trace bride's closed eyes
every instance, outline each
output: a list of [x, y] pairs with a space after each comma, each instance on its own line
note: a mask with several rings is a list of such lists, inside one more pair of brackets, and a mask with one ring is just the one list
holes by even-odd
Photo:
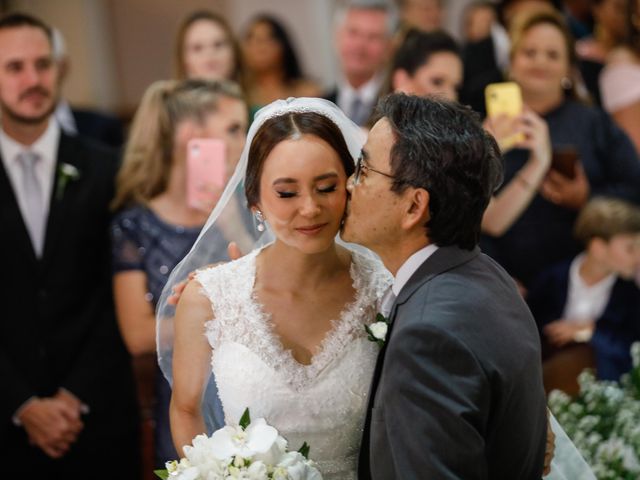
[[[315, 184], [314, 187], [319, 194], [329, 194], [335, 192], [338, 186], [338, 175], [334, 172], [316, 176], [313, 180]], [[298, 181], [293, 178], [278, 178], [273, 183], [277, 195], [281, 198], [292, 198], [296, 196], [298, 192], [297, 188], [286, 189], [276, 188], [279, 186], [285, 184], [293, 187], [298, 185]]]
[[[335, 192], [337, 188], [337, 184], [333, 184], [328, 186], [319, 186], [316, 188], [317, 192], [323, 194], [327, 194]], [[277, 195], [281, 198], [291, 198], [297, 196], [297, 191], [282, 191], [276, 190]]]

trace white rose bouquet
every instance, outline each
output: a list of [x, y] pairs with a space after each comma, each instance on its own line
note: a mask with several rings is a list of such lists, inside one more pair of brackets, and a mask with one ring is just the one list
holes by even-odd
[[309, 447], [306, 443], [297, 451], [287, 451], [287, 441], [271, 426], [262, 418], [251, 421], [249, 410], [246, 409], [238, 425], [224, 427], [216, 431], [209, 437], [203, 434], [195, 437], [190, 445], [184, 447], [185, 458], [166, 463], [167, 470], [155, 470], [156, 475], [162, 479], [179, 480], [226, 480], [233, 479], [256, 480], [322, 480], [322, 476], [312, 461], [308, 459]]

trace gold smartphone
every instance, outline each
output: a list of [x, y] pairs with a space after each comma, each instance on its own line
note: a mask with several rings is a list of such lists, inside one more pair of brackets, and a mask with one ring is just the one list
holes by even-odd
[[[487, 85], [485, 89], [485, 101], [488, 118], [495, 117], [501, 115], [505, 115], [511, 117], [519, 116], [523, 110], [523, 104], [521, 91], [519, 85], [514, 82], [502, 82]], [[501, 146], [505, 150], [524, 139], [524, 135], [520, 132], [503, 139]]]

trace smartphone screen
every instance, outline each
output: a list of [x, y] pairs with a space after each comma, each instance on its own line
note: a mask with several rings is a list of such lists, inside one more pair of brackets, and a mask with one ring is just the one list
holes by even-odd
[[187, 188], [187, 202], [190, 207], [201, 211], [208, 212], [214, 207], [222, 192], [226, 181], [226, 152], [225, 143], [221, 140], [215, 139], [202, 138], [189, 140], [187, 147], [187, 172], [186, 176]]
[[[521, 114], [523, 110], [523, 103], [521, 91], [519, 85], [514, 82], [501, 82], [487, 85], [485, 89], [485, 99], [487, 114], [490, 118], [505, 115], [511, 117], [515, 117]], [[501, 145], [504, 150], [510, 148], [515, 144], [525, 139], [523, 135], [520, 131], [501, 140]]]
[[554, 147], [552, 154], [552, 159], [550, 168], [560, 173], [567, 178], [574, 179], [576, 174], [576, 166], [579, 161], [579, 154], [576, 148], [570, 145]]

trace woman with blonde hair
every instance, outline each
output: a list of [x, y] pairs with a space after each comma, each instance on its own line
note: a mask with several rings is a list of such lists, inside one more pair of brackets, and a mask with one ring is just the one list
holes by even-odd
[[[212, 82], [200, 80], [160, 81], [151, 85], [146, 92], [134, 119], [122, 166], [118, 176], [113, 208], [118, 211], [113, 221], [111, 231], [113, 242], [114, 293], [118, 322], [126, 345], [133, 357], [148, 354], [156, 354], [155, 307], [170, 272], [191, 248], [211, 210], [194, 210], [186, 202], [186, 168], [187, 144], [191, 138], [215, 138], [223, 140], [226, 146], [227, 171], [233, 171], [244, 145], [247, 127], [247, 111], [239, 86], [230, 82]], [[176, 456], [172, 446], [168, 421], [169, 386], [161, 375], [156, 375], [156, 463], [160, 466]]]

